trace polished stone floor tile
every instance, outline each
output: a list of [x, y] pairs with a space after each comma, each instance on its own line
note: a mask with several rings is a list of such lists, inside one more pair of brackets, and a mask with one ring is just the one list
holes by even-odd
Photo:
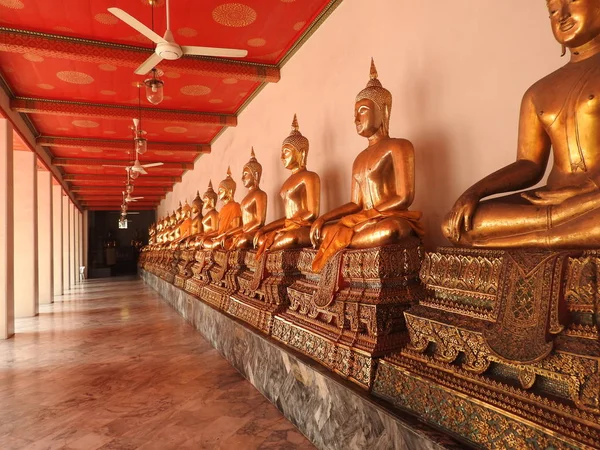
[[0, 449], [38, 450], [59, 449], [88, 450], [167, 449], [310, 449], [314, 448], [294, 426], [223, 358], [210, 344], [163, 301], [156, 292], [136, 279], [89, 280], [76, 287], [50, 305], [41, 305], [39, 317], [17, 320], [15, 338], [0, 342]]

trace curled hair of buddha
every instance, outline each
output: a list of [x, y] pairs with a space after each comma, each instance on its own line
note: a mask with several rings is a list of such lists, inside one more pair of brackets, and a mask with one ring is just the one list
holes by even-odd
[[216, 193], [213, 188], [211, 179], [209, 182], [208, 187], [206, 191], [203, 195], [203, 198], [207, 198], [212, 200], [214, 205], [217, 201], [218, 197]]
[[187, 199], [186, 199], [183, 207], [182, 210], [183, 217], [189, 217], [189, 216], [191, 212], [191, 208], [189, 204], [188, 203]]
[[256, 158], [255, 153], [252, 147], [251, 152], [250, 160], [244, 165], [243, 170], [247, 170], [252, 174], [255, 179], [257, 184], [259, 183], [262, 175], [262, 166]]
[[231, 172], [230, 167], [228, 167], [227, 172], [227, 177], [219, 183], [219, 188], [223, 188], [230, 192], [232, 197], [234, 196], [236, 189], [236, 184], [232, 177], [231, 176]]
[[309, 142], [307, 138], [303, 136], [299, 130], [299, 127], [296, 114], [294, 114], [292, 125], [292, 129], [289, 136], [283, 141], [282, 146], [289, 145], [294, 148], [302, 154], [301, 166], [306, 166], [306, 164], [309, 148]]
[[203, 203], [199, 193], [199, 191], [198, 190], [196, 196], [192, 202], [192, 209], [201, 210], [202, 208], [202, 203]]
[[355, 103], [365, 99], [371, 100], [379, 109], [383, 117], [383, 124], [386, 134], [389, 132], [389, 122], [391, 113], [392, 101], [392, 97], [391, 92], [384, 88], [378, 78], [378, 75], [373, 58], [371, 58], [370, 77], [366, 87], [360, 91], [356, 98]]

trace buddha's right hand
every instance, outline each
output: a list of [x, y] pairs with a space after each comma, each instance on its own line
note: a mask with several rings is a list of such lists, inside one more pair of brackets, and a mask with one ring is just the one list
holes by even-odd
[[324, 224], [324, 220], [319, 216], [314, 222], [311, 227], [310, 234], [310, 239], [312, 244], [314, 248], [317, 248], [320, 244], [322, 237], [322, 229]]
[[454, 243], [458, 243], [463, 229], [467, 232], [471, 231], [473, 215], [481, 198], [479, 196], [473, 193], [466, 192], [456, 201], [453, 207], [446, 217], [442, 226], [442, 230], [446, 238]]
[[253, 248], [258, 248], [259, 242], [263, 235], [263, 232], [261, 231], [257, 231], [253, 239]]

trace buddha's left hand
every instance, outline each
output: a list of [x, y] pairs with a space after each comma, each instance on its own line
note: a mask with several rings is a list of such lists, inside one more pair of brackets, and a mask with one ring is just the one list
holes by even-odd
[[592, 191], [596, 189], [593, 185], [586, 185], [578, 187], [566, 187], [553, 190], [545, 190], [535, 191], [533, 194], [529, 193], [522, 193], [521, 196], [533, 204], [539, 206], [559, 205], [566, 200]]

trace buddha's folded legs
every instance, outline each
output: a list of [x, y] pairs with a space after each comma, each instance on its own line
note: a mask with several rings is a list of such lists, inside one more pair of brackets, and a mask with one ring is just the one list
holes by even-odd
[[253, 244], [253, 240], [256, 233], [255, 231], [252, 232], [242, 233], [234, 238], [231, 246], [226, 244], [226, 248], [236, 248], [240, 249], [245, 248], [252, 248]]
[[354, 234], [348, 248], [367, 248], [397, 243], [404, 238], [413, 234], [413, 230], [408, 221], [401, 218], [393, 217], [381, 219], [374, 219], [358, 225], [354, 229]]
[[[558, 205], [546, 206], [536, 206], [521, 198], [519, 194], [481, 202], [473, 218], [472, 230], [461, 234], [460, 244], [476, 247], [500, 247], [504, 248], [525, 247], [587, 247], [600, 245], [600, 209], [593, 209], [587, 212], [566, 216], [564, 212], [569, 212], [575, 199], [564, 202]], [[446, 235], [447, 228], [445, 226], [443, 230]]]
[[310, 227], [302, 227], [277, 233], [273, 243], [268, 249], [272, 251], [290, 248], [307, 247], [311, 247], [310, 234]]

